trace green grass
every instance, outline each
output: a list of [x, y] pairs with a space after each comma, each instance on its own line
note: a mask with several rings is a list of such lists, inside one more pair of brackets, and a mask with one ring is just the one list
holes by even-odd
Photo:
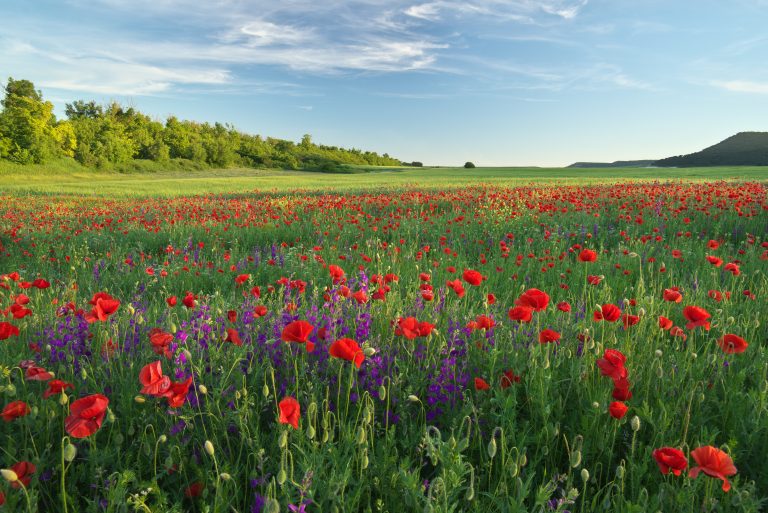
[[635, 168], [603, 169], [495, 167], [471, 169], [443, 167], [407, 168], [362, 168], [367, 172], [356, 174], [328, 174], [319, 172], [245, 169], [182, 169], [181, 163], [172, 163], [163, 168], [156, 166], [127, 165], [119, 170], [96, 170], [83, 167], [72, 161], [65, 160], [53, 165], [18, 166], [6, 163], [0, 165], [0, 192], [14, 194], [66, 194], [112, 196], [172, 196], [213, 193], [334, 189], [339, 190], [356, 190], [400, 187], [413, 185], [423, 187], [457, 187], [469, 184], [537, 184], [545, 181], [564, 184], [648, 180], [729, 180], [768, 181], [768, 167], [735, 167], [664, 169]]

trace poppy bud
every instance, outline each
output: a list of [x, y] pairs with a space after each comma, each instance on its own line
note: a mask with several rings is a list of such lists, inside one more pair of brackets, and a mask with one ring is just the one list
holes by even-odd
[[82, 368], [80, 374], [80, 376], [82, 380], [86, 380], [88, 375], [85, 369], [86, 368]]
[[231, 479], [231, 475], [228, 473], [225, 472], [220, 474], [220, 478], [225, 481], [229, 481]]
[[691, 353], [691, 356], [694, 360], [697, 359], [697, 355], [698, 357], [697, 353], [693, 352], [695, 353]]
[[365, 429], [361, 426], [360, 426], [357, 431], [356, 436], [356, 443], [360, 445], [365, 444], [367, 438]]
[[73, 444], [69, 443], [63, 448], [63, 457], [66, 462], [71, 462], [75, 459], [77, 452], [77, 448]]
[[266, 383], [265, 383], [263, 387], [262, 392], [265, 398], [267, 398], [269, 395], [269, 388]]
[[644, 317], [646, 315], [646, 311], [645, 308], [641, 307], [638, 311], [638, 313], [640, 317]]
[[581, 477], [583, 481], [585, 484], [589, 481], [590, 475], [589, 471], [585, 468], [584, 467], [581, 471]]
[[62, 392], [60, 395], [59, 400], [60, 405], [66, 405], [69, 401], [67, 394]]
[[662, 367], [658, 366], [660, 367], [657, 367], [656, 372], [657, 377], [660, 378], [662, 377], [664, 372], [663, 371]]
[[735, 318], [732, 316], [731, 316], [726, 319], [726, 323], [731, 325], [735, 323]]
[[622, 465], [620, 465], [616, 467], [616, 476], [619, 480], [623, 479], [625, 472], [625, 467]]
[[9, 469], [0, 469], [0, 474], [4, 479], [10, 483], [14, 483], [14, 482], [18, 481], [18, 475], [13, 470]]
[[270, 498], [267, 501], [265, 508], [265, 513], [279, 513], [280, 511], [280, 505], [279, 503], [276, 499]]
[[487, 447], [487, 452], [490, 458], [492, 459], [495, 457], [497, 449], [497, 444], [496, 446], [495, 438], [492, 438]]
[[379, 385], [378, 393], [379, 399], [383, 401], [384, 400], [386, 399], [386, 386], [385, 388], [382, 384], [380, 387]]
[[661, 350], [657, 349], [655, 352], [655, 356], [659, 358], [662, 357], [663, 353]]
[[163, 444], [167, 442], [167, 436], [164, 434], [158, 438], [158, 441]]
[[316, 432], [315, 428], [311, 425], [309, 425], [307, 429], [307, 437], [311, 440], [315, 438]]
[[113, 439], [116, 445], [119, 446], [121, 445], [124, 439], [123, 435], [121, 433], [117, 433], [114, 437]]
[[135, 309], [132, 304], [131, 306], [130, 303], [127, 307], [127, 309], [131, 315], [134, 315], [135, 313]]
[[235, 398], [236, 400], [240, 400], [242, 396], [239, 390], [237, 391], [235, 391]]
[[639, 256], [638, 254], [634, 252], [631, 252], [627, 255], [631, 258], [637, 258]]
[[199, 392], [203, 395], [206, 395], [208, 391], [207, 392], [207, 387], [205, 387], [205, 385], [200, 384], [198, 388]]
[[630, 422], [631, 429], [635, 432], [639, 431], [641, 427], [641, 422], [638, 416], [636, 415], [634, 416], [633, 416]]
[[146, 402], [146, 400], [143, 396], [139, 395], [137, 395], [134, 397], [134, 401], [137, 403], [142, 404]]
[[596, 401], [592, 403], [593, 408], [597, 409], [601, 407], [600, 406], [599, 402], [596, 402]]
[[362, 469], [366, 469], [369, 465], [369, 460], [367, 450], [364, 450], [362, 454], [361, 461], [361, 465]]
[[420, 402], [420, 399], [415, 395], [412, 394], [408, 396], [408, 400], [411, 402], [415, 403]]
[[276, 479], [278, 484], [280, 485], [284, 484], [287, 478], [287, 475], [285, 470], [281, 468], [277, 475]]
[[110, 409], [108, 409], [107, 414], [107, 419], [108, 423], [113, 423], [116, 421], [116, 417], [112, 410]]
[[283, 431], [280, 435], [278, 441], [278, 448], [282, 448], [286, 447], [287, 443], [287, 431]]
[[582, 454], [580, 450], [576, 450], [571, 453], [570, 459], [570, 463], [572, 468], [577, 468], [581, 463], [582, 458]]
[[363, 349], [363, 353], [366, 357], [370, 357], [376, 354], [377, 350], [375, 348], [371, 347], [366, 347]]
[[182, 352], [183, 355], [186, 360], [189, 361], [192, 359], [192, 355], [190, 351], [188, 349], [184, 349]]
[[170, 331], [173, 335], [174, 334], [177, 332], [177, 328], [176, 324], [172, 322], [170, 325]]
[[206, 452], [209, 456], [213, 457], [214, 453], [214, 447], [211, 441], [207, 440], [206, 440], [204, 444], [204, 448]]

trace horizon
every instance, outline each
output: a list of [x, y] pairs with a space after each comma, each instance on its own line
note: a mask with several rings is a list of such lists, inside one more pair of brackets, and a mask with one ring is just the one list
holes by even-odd
[[318, 144], [368, 150], [431, 166], [460, 166], [468, 160], [480, 167], [563, 167], [576, 162], [611, 162], [619, 160], [652, 160], [699, 151], [740, 132], [765, 131], [768, 111], [768, 74], [760, 68], [768, 47], [761, 20], [768, 11], [766, 0], [748, 0], [665, 3], [594, 0], [355, 1], [331, 0], [320, 6], [301, 0], [280, 3], [219, 0], [200, 6], [189, 0], [138, 0], [128, 7], [116, 0], [42, 0], [31, 7], [21, 0], [10, 0], [3, 9], [6, 22], [0, 29], [0, 79], [30, 79], [63, 117], [64, 105], [76, 100], [117, 101], [161, 120], [171, 115], [196, 121], [229, 123], [240, 131], [296, 141], [308, 132]]

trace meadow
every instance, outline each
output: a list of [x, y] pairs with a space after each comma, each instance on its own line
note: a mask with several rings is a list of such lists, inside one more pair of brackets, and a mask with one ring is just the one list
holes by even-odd
[[56, 173], [28, 166], [23, 173], [11, 167], [0, 168], [0, 417], [0, 510], [54, 512], [578, 512], [759, 512], [768, 508], [768, 343], [765, 308], [768, 291], [768, 209], [765, 168], [622, 169], [454, 168], [394, 169], [349, 175], [245, 170], [145, 173], [100, 173], [73, 168]]

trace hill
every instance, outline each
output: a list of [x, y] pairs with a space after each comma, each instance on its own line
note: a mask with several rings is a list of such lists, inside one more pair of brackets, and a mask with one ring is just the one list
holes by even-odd
[[656, 161], [653, 165], [660, 167], [695, 167], [718, 166], [740, 166], [744, 165], [759, 166], [768, 166], [768, 132], [741, 132], [705, 149], [695, 153], [667, 158]]
[[609, 168], [640, 167], [647, 167], [653, 165], [654, 160], [636, 160], [632, 161], [615, 161], [611, 163], [589, 162], [576, 162], [566, 167], [570, 168]]

